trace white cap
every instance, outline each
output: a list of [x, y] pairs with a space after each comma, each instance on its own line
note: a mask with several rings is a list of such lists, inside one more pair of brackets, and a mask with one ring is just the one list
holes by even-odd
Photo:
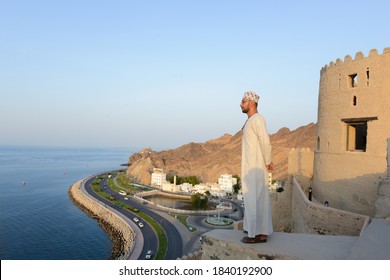
[[253, 101], [257, 103], [258, 103], [259, 97], [254, 91], [248, 91], [244, 93], [243, 99], [248, 99]]

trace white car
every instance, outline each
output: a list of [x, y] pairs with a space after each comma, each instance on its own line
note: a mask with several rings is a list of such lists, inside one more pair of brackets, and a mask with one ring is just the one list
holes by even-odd
[[145, 258], [146, 259], [148, 260], [152, 258], [153, 254], [154, 253], [150, 250], [148, 250], [146, 255]]
[[139, 221], [140, 220], [136, 217], [133, 218], [134, 222], [138, 223]]
[[137, 224], [140, 226], [138, 227], [143, 228], [144, 226], [142, 222], [141, 222]]

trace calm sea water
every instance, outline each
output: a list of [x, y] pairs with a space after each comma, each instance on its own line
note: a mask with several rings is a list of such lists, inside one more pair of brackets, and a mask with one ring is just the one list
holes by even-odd
[[65, 148], [21, 147], [0, 146], [0, 260], [103, 260], [109, 258], [112, 244], [108, 236], [99, 226], [96, 220], [90, 218], [72, 203], [68, 195], [68, 190], [73, 183], [82, 178], [104, 171], [119, 169], [121, 164], [127, 162], [128, 158], [137, 149], [113, 148]]

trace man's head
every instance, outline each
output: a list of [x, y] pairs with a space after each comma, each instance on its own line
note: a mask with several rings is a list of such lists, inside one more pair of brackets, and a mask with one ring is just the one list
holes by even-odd
[[252, 91], [247, 91], [249, 92], [245, 92], [240, 105], [242, 112], [248, 114], [249, 116], [257, 112], [257, 106], [259, 98], [259, 97], [256, 93]]

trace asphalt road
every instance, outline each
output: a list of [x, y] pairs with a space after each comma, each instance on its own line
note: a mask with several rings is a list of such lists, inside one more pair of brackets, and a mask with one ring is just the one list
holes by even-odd
[[[129, 200], [125, 200], [124, 197], [113, 191], [110, 187], [106, 186], [106, 179], [101, 182], [101, 189], [110, 194], [115, 194], [115, 199], [135, 208], [154, 219], [165, 231], [168, 241], [168, 246], [165, 259], [172, 260], [182, 257], [183, 253], [183, 244], [181, 236], [175, 226], [168, 221], [168, 220], [151, 210], [146, 206], [134, 199], [127, 196]], [[132, 220], [136, 217], [143, 223], [144, 227], [141, 229], [144, 237], [144, 246], [139, 259], [144, 259], [147, 251], [151, 249], [154, 253], [153, 259], [158, 249], [158, 238], [156, 233], [152, 227], [144, 220], [134, 213], [117, 206], [111, 202], [97, 195], [92, 189], [91, 185], [95, 177], [93, 177], [85, 182], [85, 188], [88, 193], [95, 198], [107, 204], [108, 206], [113, 208]]]

